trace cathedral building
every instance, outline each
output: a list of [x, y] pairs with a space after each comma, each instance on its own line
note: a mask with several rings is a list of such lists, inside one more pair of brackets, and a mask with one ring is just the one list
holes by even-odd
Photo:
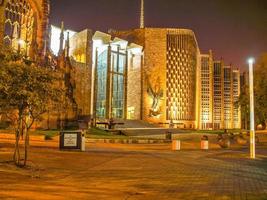
[[117, 36], [129, 41], [139, 44], [144, 47], [144, 51], [142, 71], [142, 112], [141, 119], [153, 123], [169, 123], [171, 121], [181, 128], [196, 128], [198, 114], [196, 102], [197, 98], [196, 94], [197, 88], [196, 80], [197, 76], [197, 57], [199, 53], [198, 45], [194, 34], [191, 30], [183, 29], [151, 28], [145, 28], [126, 31], [119, 31], [111, 30], [110, 32], [113, 36]]
[[49, 18], [50, 7], [49, 0], [2, 0], [0, 3], [0, 45], [3, 44], [12, 46], [14, 49], [19, 51], [24, 54], [24, 55], [33, 59], [37, 59], [37, 57], [43, 57], [45, 54], [47, 49]]
[[129, 30], [111, 30], [107, 33], [86, 29], [80, 32], [65, 30], [63, 23], [59, 28], [49, 25], [49, 0], [5, 0], [0, 2], [0, 44], [8, 45], [33, 60], [45, 60], [49, 59], [55, 62], [55, 67], [62, 72], [65, 86], [69, 89], [66, 95], [70, 102], [63, 113], [48, 113], [44, 121], [37, 125], [44, 128], [66, 128], [77, 125], [81, 122], [103, 121], [112, 119], [119, 120], [138, 120], [157, 125], [162, 124], [166, 126], [173, 124], [175, 128], [186, 129], [204, 129], [202, 130], [240, 128], [241, 120], [240, 108], [234, 103], [238, 100], [240, 93], [240, 76], [239, 71], [230, 66], [225, 66], [223, 61], [215, 61], [211, 51], [207, 54], [202, 54], [195, 35], [192, 30], [176, 28], [150, 28], [145, 26], [144, 0], [141, 0], [140, 28]]

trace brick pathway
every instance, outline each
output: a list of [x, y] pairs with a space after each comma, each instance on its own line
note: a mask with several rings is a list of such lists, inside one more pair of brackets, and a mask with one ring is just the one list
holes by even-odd
[[[86, 153], [74, 152], [60, 152], [55, 148], [41, 148], [35, 147], [31, 149], [31, 162], [38, 166], [38, 170], [31, 170], [26, 173], [17, 169], [11, 173], [12, 169], [0, 163], [0, 199], [74, 199], [103, 200], [107, 199], [124, 200], [162, 200], [167, 199], [180, 200], [203, 199], [220, 200], [235, 199], [233, 200], [248, 199], [262, 200], [267, 199], [267, 149], [263, 148], [257, 151], [259, 157], [255, 160], [247, 159], [248, 149], [230, 150], [212, 150], [208, 151], [192, 150], [185, 150], [177, 152], [168, 151], [170, 147], [166, 144], [143, 145], [111, 144], [90, 144]], [[2, 154], [0, 148], [0, 160]]]

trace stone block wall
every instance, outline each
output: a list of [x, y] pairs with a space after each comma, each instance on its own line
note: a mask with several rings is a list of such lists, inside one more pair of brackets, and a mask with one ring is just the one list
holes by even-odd
[[[149, 29], [145, 29], [145, 35], [144, 56], [143, 77], [143, 120], [154, 123], [166, 122], [166, 60], [166, 39], [167, 33], [166, 29], [151, 29], [147, 28]], [[148, 91], [150, 86], [157, 97], [162, 90], [164, 95], [159, 98], [158, 109], [158, 113], [152, 116], [151, 109], [153, 102], [153, 98]]]
[[128, 58], [128, 71], [127, 90], [127, 119], [132, 119], [139, 120], [141, 117], [141, 80], [142, 82], [141, 75], [142, 55], [129, 55]]
[[[141, 115], [140, 119], [153, 123], [165, 122], [166, 118], [166, 54], [166, 39], [167, 29], [153, 28], [146, 28], [144, 29], [136, 29], [128, 31], [117, 31], [111, 30], [110, 33], [112, 35], [126, 40], [137, 44], [143, 46], [144, 50], [143, 63], [142, 62], [141, 77], [142, 81], [141, 88]], [[149, 84], [153, 92], [157, 94], [163, 89], [163, 96], [159, 99], [158, 108], [156, 112], [157, 116], [151, 116], [151, 110], [153, 103], [153, 98], [148, 92]]]
[[71, 64], [73, 70], [71, 76], [75, 84], [74, 91], [74, 98], [78, 106], [78, 116], [90, 116], [91, 95], [92, 91], [91, 90], [92, 78], [91, 80], [92, 74], [92, 38], [93, 32], [87, 29], [74, 35], [70, 40], [70, 57], [72, 61]]

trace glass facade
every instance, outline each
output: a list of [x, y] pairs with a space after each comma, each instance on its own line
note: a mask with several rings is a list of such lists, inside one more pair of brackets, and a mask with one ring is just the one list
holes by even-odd
[[97, 83], [97, 93], [96, 110], [96, 114], [98, 118], [105, 118], [106, 110], [106, 100], [107, 96], [106, 92], [107, 84], [107, 78], [108, 60], [108, 51], [106, 50], [99, 55], [97, 65], [97, 78], [98, 76]]
[[[96, 118], [124, 118], [125, 90], [125, 83], [126, 59], [126, 53], [122, 53], [118, 51], [112, 51], [107, 49], [98, 56], [97, 63], [97, 89], [96, 112]], [[109, 64], [109, 58], [110, 60], [110, 67]], [[109, 57], [110, 54], [110, 59]]]
[[124, 77], [126, 62], [126, 56], [125, 54], [121, 54], [117, 52], [112, 52], [111, 57], [112, 55], [112, 68], [111, 72], [112, 76], [112, 88], [113, 86], [112, 93], [112, 118], [123, 118], [124, 116]]

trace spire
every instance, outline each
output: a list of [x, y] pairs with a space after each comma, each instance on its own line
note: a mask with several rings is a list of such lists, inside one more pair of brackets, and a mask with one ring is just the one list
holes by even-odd
[[67, 32], [67, 38], [65, 42], [65, 47], [66, 57], [69, 57], [69, 51], [70, 47], [69, 42], [69, 32]]
[[63, 51], [64, 36], [64, 22], [61, 22], [61, 28], [60, 39], [60, 43], [58, 55], [60, 55]]
[[141, 0], [141, 5], [140, 20], [140, 28], [144, 28], [145, 24], [144, 19], [145, 15], [144, 17], [144, 0]]

